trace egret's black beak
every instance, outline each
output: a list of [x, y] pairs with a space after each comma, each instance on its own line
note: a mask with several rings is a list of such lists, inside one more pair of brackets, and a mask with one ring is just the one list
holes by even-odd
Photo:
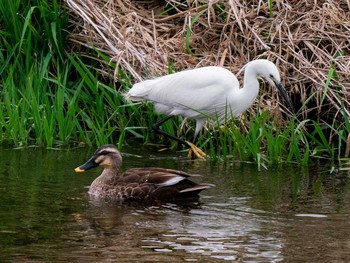
[[294, 108], [285, 90], [280, 83], [279, 83], [275, 81], [274, 82], [277, 88], [282, 95], [285, 101], [286, 105], [290, 111], [290, 112], [294, 114], [295, 113]]
[[95, 162], [95, 158], [93, 157], [91, 158], [87, 161], [87, 162], [80, 166], [74, 169], [76, 173], [77, 172], [85, 172], [85, 171], [96, 167], [100, 165], [99, 164]]

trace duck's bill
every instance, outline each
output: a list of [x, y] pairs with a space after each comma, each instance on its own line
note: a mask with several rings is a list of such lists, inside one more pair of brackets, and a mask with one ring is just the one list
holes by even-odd
[[96, 167], [99, 166], [98, 163], [97, 164], [93, 158], [92, 158], [90, 159], [84, 164], [74, 169], [75, 172], [84, 172], [88, 170]]
[[277, 88], [281, 94], [282, 95], [287, 107], [290, 111], [291, 113], [295, 113], [294, 108], [285, 90], [280, 83], [276, 82], [275, 83], [275, 84]]
[[73, 170], [76, 172], [85, 172], [85, 170], [80, 168], [81, 167], [78, 167]]

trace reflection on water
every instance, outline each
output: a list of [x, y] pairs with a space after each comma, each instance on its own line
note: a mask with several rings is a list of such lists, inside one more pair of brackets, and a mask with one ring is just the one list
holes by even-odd
[[0, 261], [23, 262], [130, 262], [181, 262], [185, 261], [206, 262], [234, 261], [245, 262], [327, 262], [348, 261], [350, 257], [350, 231], [348, 225], [349, 211], [349, 177], [345, 172], [329, 175], [326, 167], [311, 167], [307, 168], [285, 167], [281, 170], [258, 171], [254, 165], [231, 162], [188, 161], [185, 157], [178, 158], [175, 154], [160, 154], [151, 149], [151, 154], [141, 148], [133, 155], [125, 155], [124, 168], [147, 166], [160, 166], [203, 174], [202, 182], [216, 183], [217, 187], [202, 192], [200, 203], [182, 206], [167, 204], [162, 207], [146, 206], [139, 204], [106, 204], [88, 200], [87, 187], [100, 170], [82, 174], [73, 173], [73, 169], [92, 154], [84, 149], [65, 151], [48, 151], [40, 149], [16, 150], [0, 150]]

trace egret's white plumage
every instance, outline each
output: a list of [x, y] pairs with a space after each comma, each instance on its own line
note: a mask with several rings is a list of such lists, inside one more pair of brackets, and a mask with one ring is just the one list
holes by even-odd
[[276, 65], [267, 60], [260, 59], [249, 62], [246, 66], [245, 70], [243, 88], [239, 88], [239, 83], [235, 75], [225, 68], [214, 66], [205, 67], [187, 70], [145, 81], [137, 83], [128, 91], [126, 97], [134, 101], [147, 100], [153, 102], [156, 112], [165, 114], [170, 116], [179, 115], [196, 120], [195, 138], [209, 116], [217, 116], [221, 122], [229, 118], [239, 116], [252, 105], [258, 94], [259, 90], [259, 86], [258, 77], [263, 77], [271, 84], [276, 86], [282, 94], [289, 107], [292, 108], [291, 104], [287, 95], [280, 85], [280, 75]]

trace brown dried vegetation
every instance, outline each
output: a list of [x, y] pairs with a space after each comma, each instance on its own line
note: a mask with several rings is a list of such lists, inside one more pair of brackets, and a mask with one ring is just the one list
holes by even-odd
[[[178, 70], [210, 65], [222, 65], [237, 74], [248, 61], [259, 58], [266, 58], [276, 63], [280, 69], [283, 83], [297, 108], [301, 110], [304, 118], [313, 118], [322, 111], [322, 121], [347, 118], [341, 108], [344, 102], [345, 109], [349, 110], [350, 84], [350, 0], [333, 1], [283, 0], [274, 1], [270, 15], [269, 1], [255, 0], [240, 1], [236, 0], [220, 1], [178, 1], [174, 0], [160, 1], [100, 0], [67, 0], [71, 14], [71, 21], [75, 28], [70, 40], [77, 45], [97, 49], [108, 55], [118, 67], [132, 76], [134, 81], [167, 74], [170, 66]], [[269, 86], [263, 86], [261, 94], [265, 97], [264, 106], [276, 105]], [[113, 77], [118, 78], [117, 69]], [[243, 74], [238, 74], [240, 80]]]

